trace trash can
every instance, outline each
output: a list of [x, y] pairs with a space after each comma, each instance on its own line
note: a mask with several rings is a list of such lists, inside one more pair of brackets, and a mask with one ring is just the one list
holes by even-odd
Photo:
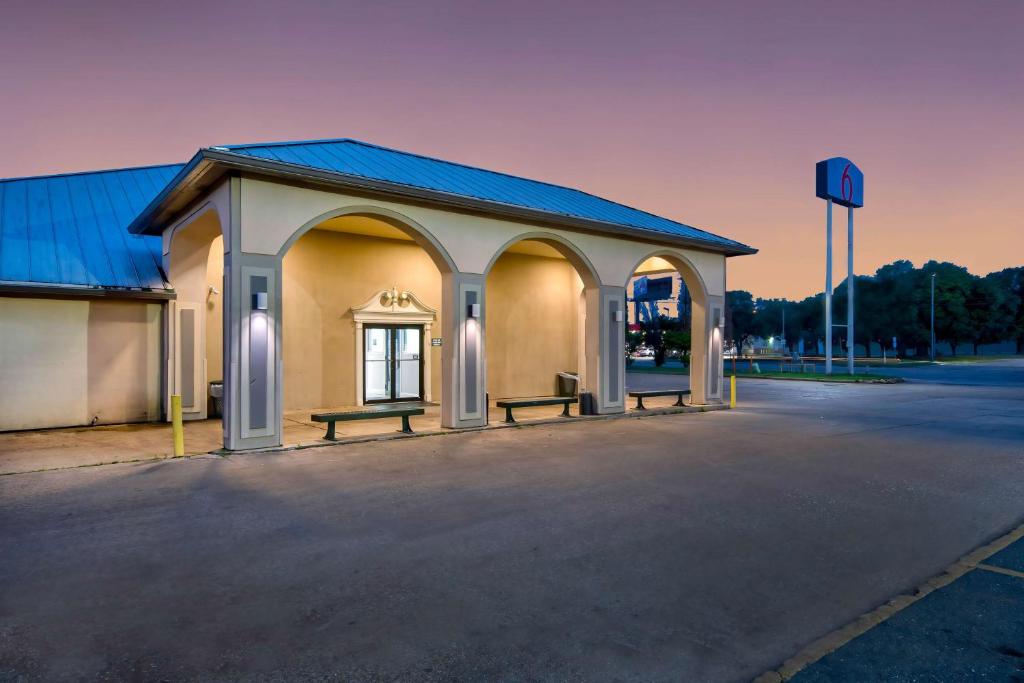
[[558, 396], [563, 397], [570, 397], [577, 395], [579, 381], [579, 377], [576, 373], [563, 371], [557, 373]]
[[208, 417], [222, 417], [223, 393], [223, 381], [216, 381], [214, 382], [209, 382], [209, 396]]
[[597, 414], [593, 394], [590, 392], [582, 392], [579, 397], [579, 415], [593, 415]]

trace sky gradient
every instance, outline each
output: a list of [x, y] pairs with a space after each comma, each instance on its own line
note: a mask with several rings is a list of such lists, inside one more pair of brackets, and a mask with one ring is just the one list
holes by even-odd
[[[763, 296], [799, 298], [823, 289], [825, 203], [814, 197], [814, 162], [832, 155], [850, 156], [865, 172], [865, 208], [857, 210], [856, 272], [867, 273], [896, 258], [953, 260], [980, 274], [1024, 263], [1024, 223], [1018, 203], [1024, 192], [1024, 2], [685, 3], [288, 2], [6, 2], [1, 31], [0, 177], [185, 161], [201, 146], [276, 140], [347, 137], [567, 185], [743, 241], [761, 250], [758, 255], [730, 259], [728, 286]], [[837, 213], [836, 282], [845, 277], [845, 216]]]

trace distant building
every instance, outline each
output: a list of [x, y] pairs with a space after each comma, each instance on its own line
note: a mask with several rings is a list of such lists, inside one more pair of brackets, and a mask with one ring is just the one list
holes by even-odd
[[689, 291], [680, 274], [673, 270], [652, 272], [632, 277], [627, 286], [627, 309], [630, 325], [637, 325], [648, 322], [660, 315], [681, 320], [685, 323], [691, 319], [692, 311], [692, 299]]

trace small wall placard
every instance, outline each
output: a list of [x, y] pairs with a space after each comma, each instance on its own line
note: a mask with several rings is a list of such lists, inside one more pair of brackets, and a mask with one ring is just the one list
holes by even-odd
[[431, 346], [441, 346], [442, 344], [442, 338], [431, 338]]

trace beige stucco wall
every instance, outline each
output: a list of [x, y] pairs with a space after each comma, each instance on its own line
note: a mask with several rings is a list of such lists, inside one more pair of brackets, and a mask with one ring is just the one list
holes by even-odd
[[[427, 253], [414, 242], [385, 239], [314, 229], [296, 242], [284, 257], [283, 268], [282, 333], [285, 410], [354, 405], [356, 396], [355, 375], [356, 337], [351, 308], [363, 304], [376, 293], [393, 287], [410, 291], [427, 306], [441, 312], [441, 275]], [[424, 351], [431, 356], [431, 385], [434, 401], [441, 396], [441, 348], [431, 346], [427, 338]], [[439, 319], [434, 329], [434, 336], [439, 336]]]
[[375, 209], [391, 212], [409, 225], [418, 226], [448, 259], [453, 270], [470, 273], [484, 273], [492, 259], [502, 252], [505, 245], [525, 236], [550, 235], [573, 245], [585, 256], [601, 284], [623, 288], [638, 265], [654, 254], [668, 253], [690, 265], [709, 295], [724, 295], [726, 258], [720, 254], [682, 248], [667, 248], [631, 239], [623, 239], [602, 234], [577, 232], [424, 206], [272, 183], [243, 177], [240, 223], [245, 227], [241, 236], [242, 251], [257, 254], [278, 254], [297, 230], [304, 225], [319, 223], [325, 215], [348, 210], [361, 210], [371, 212]]
[[579, 314], [582, 283], [567, 260], [512, 253], [505, 253], [496, 260], [486, 280], [486, 295], [487, 315], [485, 336], [487, 368], [487, 390], [492, 399], [555, 394], [556, 373], [560, 371], [579, 371]]
[[161, 332], [161, 304], [125, 301], [0, 298], [0, 406], [0, 430], [7, 430], [157, 420], [160, 416]]
[[206, 339], [207, 381], [223, 381], [223, 294], [225, 290], [223, 283], [224, 257], [222, 236], [216, 236], [210, 245], [207, 269], [206, 322]]

